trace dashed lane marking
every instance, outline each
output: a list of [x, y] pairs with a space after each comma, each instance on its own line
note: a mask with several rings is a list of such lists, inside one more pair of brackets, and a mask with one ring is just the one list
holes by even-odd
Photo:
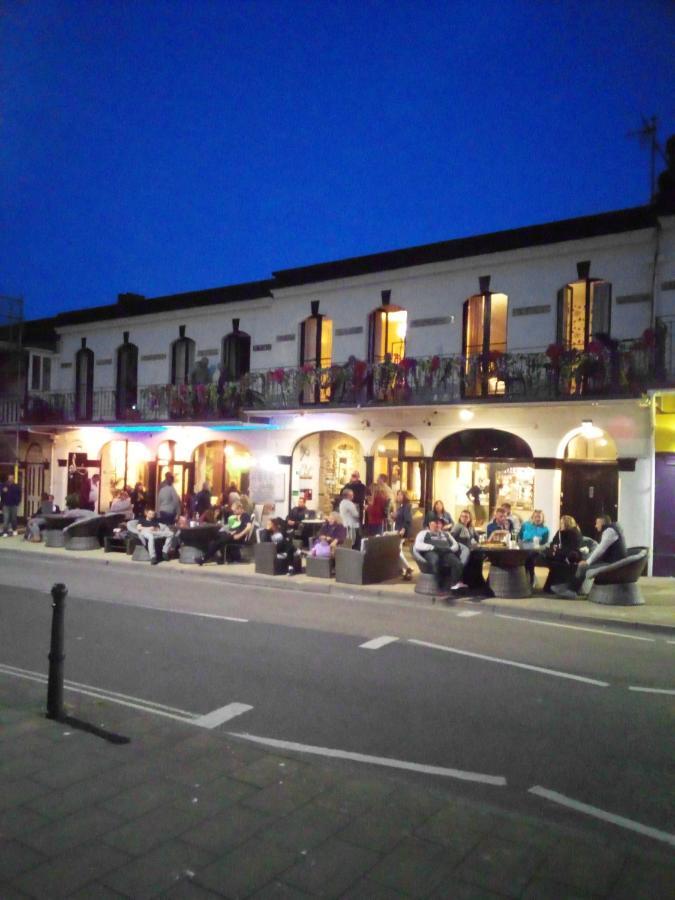
[[659, 694], [664, 695], [675, 695], [675, 689], [662, 689], [646, 687], [636, 686], [629, 686], [628, 689], [630, 691], [638, 692]]
[[480, 654], [446, 646], [414, 639], [410, 639], [410, 643], [429, 648], [508, 666], [519, 668], [543, 674], [601, 687], [608, 687], [610, 683], [573, 674], [496, 657]]
[[604, 629], [573, 625], [536, 619], [528, 617], [515, 616], [504, 614], [495, 613], [495, 617], [505, 619], [536, 624], [545, 626], [576, 630], [601, 634], [601, 635], [647, 642], [655, 642], [655, 638], [646, 637], [620, 633]]
[[331, 758], [343, 759], [391, 768], [410, 771], [499, 786], [506, 786], [507, 782], [504, 777], [489, 775], [450, 768], [421, 764], [383, 757], [369, 755], [348, 751], [280, 740], [243, 733], [229, 732], [230, 736], [275, 748], [294, 751]]
[[555, 803], [577, 811], [666, 843], [675, 846], [675, 835], [643, 824], [619, 815], [611, 813], [594, 806], [580, 802], [554, 791], [549, 790], [540, 786], [534, 786], [528, 790], [528, 793], [536, 795]]
[[241, 703], [231, 703], [227, 705], [195, 719], [192, 724], [208, 729], [212, 729], [246, 712], [250, 711], [253, 707], [249, 705]]
[[377, 650], [400, 639], [397, 637], [384, 635], [373, 639], [358, 646], [362, 649]]
[[467, 618], [482, 615], [481, 611], [473, 610], [465, 610], [457, 613], [457, 616], [460, 617]]

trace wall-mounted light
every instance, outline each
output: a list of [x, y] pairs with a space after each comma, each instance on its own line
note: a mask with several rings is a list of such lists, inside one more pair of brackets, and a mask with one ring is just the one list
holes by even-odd
[[377, 450], [378, 448], [378, 453], [383, 454], [386, 452], [386, 448], [383, 444], [379, 444]]
[[369, 428], [371, 423], [370, 422], [368, 419], [362, 419], [361, 422], [362, 427], [367, 428]]
[[461, 409], [459, 413], [459, 417], [461, 421], [467, 422], [471, 421], [474, 417], [474, 412], [469, 409]]
[[602, 430], [593, 425], [593, 421], [590, 419], [583, 419], [581, 427], [581, 434], [588, 439], [596, 438], [602, 435]]

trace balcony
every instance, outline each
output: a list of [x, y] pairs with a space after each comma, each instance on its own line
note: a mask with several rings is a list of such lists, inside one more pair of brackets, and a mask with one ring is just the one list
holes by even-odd
[[46, 393], [29, 396], [21, 406], [16, 398], [0, 398], [0, 424], [21, 423], [47, 425], [99, 423], [207, 422], [237, 419], [242, 411], [271, 411], [302, 408], [320, 409], [492, 402], [503, 403], [541, 402], [603, 398], [638, 397], [648, 389], [673, 385], [673, 357], [667, 351], [670, 344], [647, 333], [639, 340], [614, 343], [610, 348], [594, 340], [583, 354], [552, 345], [544, 352], [503, 354], [496, 352], [467, 358], [460, 356], [431, 356], [371, 364], [352, 358], [343, 364], [324, 369], [301, 367], [251, 371], [237, 383], [184, 385], [152, 385], [139, 388], [136, 404], [119, 416], [113, 389], [92, 392], [90, 416], [77, 418], [74, 393]]

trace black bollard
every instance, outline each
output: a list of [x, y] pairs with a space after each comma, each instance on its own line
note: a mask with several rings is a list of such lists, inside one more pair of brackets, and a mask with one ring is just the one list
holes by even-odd
[[64, 634], [65, 598], [68, 592], [65, 584], [57, 583], [51, 588], [53, 614], [52, 621], [50, 653], [48, 654], [49, 666], [47, 704], [47, 718], [58, 720], [62, 720], [64, 715], [63, 702], [64, 661]]

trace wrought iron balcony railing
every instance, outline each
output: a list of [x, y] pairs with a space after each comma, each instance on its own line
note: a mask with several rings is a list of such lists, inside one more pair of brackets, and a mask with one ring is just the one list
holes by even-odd
[[[544, 353], [492, 353], [469, 356], [432, 356], [371, 364], [352, 358], [343, 364], [320, 369], [309, 366], [252, 371], [233, 384], [152, 385], [138, 388], [135, 404], [127, 391], [128, 409], [119, 409], [119, 395], [113, 390], [96, 390], [87, 398], [77, 398], [73, 392], [30, 395], [22, 405], [20, 421], [29, 423], [194, 422], [235, 419], [242, 411], [377, 406], [435, 405], [487, 401], [502, 403], [638, 396], [648, 389], [673, 384], [673, 372], [661, 344], [646, 333], [640, 340], [607, 344], [593, 341], [584, 352], [570, 351], [553, 344]], [[18, 400], [8, 397], [6, 403], [0, 402], [0, 422], [16, 421]]]

